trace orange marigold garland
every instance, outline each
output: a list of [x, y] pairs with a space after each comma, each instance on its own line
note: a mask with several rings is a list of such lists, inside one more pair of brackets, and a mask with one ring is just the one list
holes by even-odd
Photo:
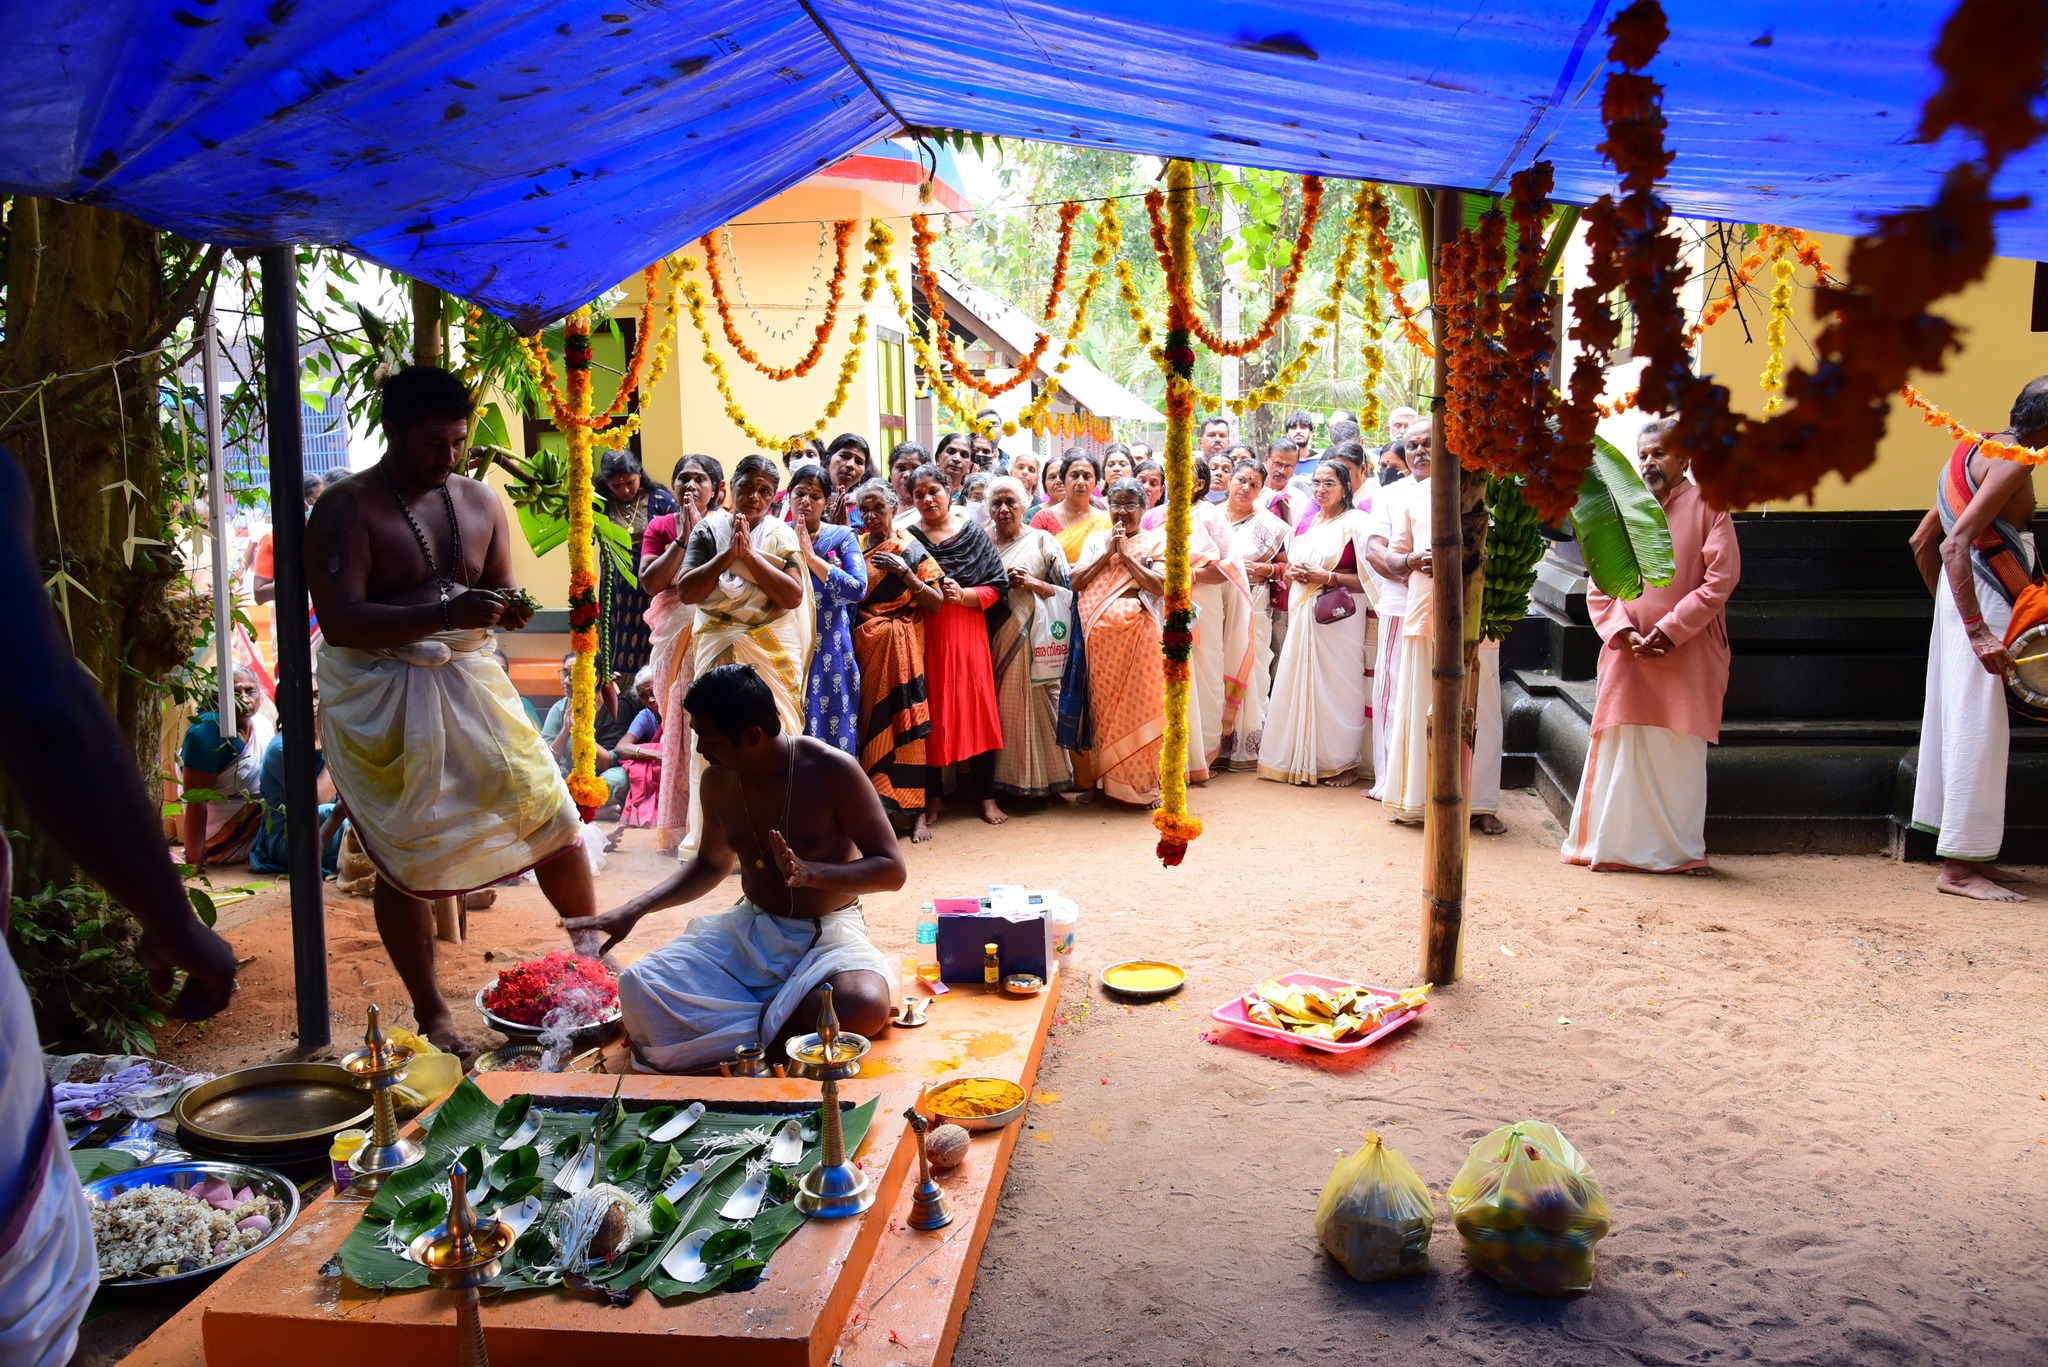
[[[1218, 356], [1244, 357], [1269, 341], [1292, 307], [1299, 280], [1310, 251], [1314, 230], [1320, 216], [1324, 186], [1319, 176], [1302, 177], [1303, 208], [1291, 255], [1268, 313], [1257, 332], [1229, 342], [1210, 330], [1197, 310], [1189, 309], [1189, 324], [1192, 335]], [[1145, 202], [1152, 229], [1152, 240], [1162, 268], [1171, 280], [1174, 274], [1167, 262], [1168, 229], [1163, 220], [1166, 196], [1156, 188], [1147, 194]]]
[[1404, 298], [1405, 284], [1394, 261], [1389, 231], [1391, 215], [1382, 190], [1377, 184], [1368, 187], [1368, 226], [1366, 243], [1369, 258], [1377, 268], [1392, 307], [1400, 319], [1405, 339], [1426, 357], [1434, 357], [1434, 347], [1427, 332], [1419, 325], [1415, 312]]
[[1190, 661], [1194, 626], [1190, 584], [1189, 543], [1191, 529], [1193, 406], [1190, 378], [1194, 363], [1187, 285], [1192, 262], [1193, 174], [1190, 164], [1175, 158], [1168, 162], [1165, 235], [1168, 251], [1164, 259], [1169, 283], [1169, 311], [1165, 350], [1168, 363], [1166, 403], [1167, 431], [1164, 451], [1168, 490], [1162, 650], [1164, 661], [1164, 736], [1159, 759], [1161, 805], [1152, 818], [1161, 836], [1155, 849], [1162, 863], [1172, 868], [1183, 861], [1190, 842], [1201, 834], [1202, 823], [1188, 815], [1186, 771], [1189, 740]]
[[[976, 375], [959, 359], [946, 319], [945, 308], [929, 252], [933, 238], [927, 215], [914, 214], [911, 218], [915, 267], [920, 288], [926, 297], [934, 342], [954, 381], [991, 400], [1027, 382], [1038, 367], [1052, 341], [1052, 332], [1042, 329], [1031, 350], [1022, 357], [1009, 381], [989, 382]], [[1072, 245], [1074, 221], [1084, 208], [1078, 201], [1068, 201], [1060, 207], [1060, 233], [1051, 283], [1041, 316], [1048, 325], [1054, 320], [1064, 287]]]
[[1564, 488], [1555, 477], [1563, 472], [1553, 467], [1558, 441], [1552, 425], [1557, 404], [1550, 377], [1553, 354], [1553, 302], [1543, 264], [1553, 169], [1549, 162], [1538, 162], [1510, 178], [1509, 214], [1516, 234], [1509, 302], [1503, 322], [1506, 378], [1500, 398], [1513, 447], [1508, 467], [1522, 478], [1521, 496], [1548, 522], [1565, 516], [1577, 498], [1577, 481]]
[[[2034, 107], [2048, 71], [2048, 9], [2027, 0], [1961, 0], [1944, 25], [1932, 56], [1943, 82], [1924, 107], [1918, 137], [1930, 143], [1957, 126], [1976, 135], [1983, 156], [1950, 169], [1932, 206], [1885, 215], [1852, 248], [1847, 285], [1821, 285], [1816, 303], [1828, 321], [1815, 342], [1817, 366], [1792, 370], [1785, 382], [1790, 403], [1767, 419], [1748, 421], [1730, 411], [1727, 389], [1694, 372], [1675, 293], [1685, 277], [1675, 237], [1661, 231], [1670, 213], [1653, 191], [1671, 159], [1663, 144], [1660, 86], [1642, 73], [1669, 32], [1657, 0], [1637, 0], [1610, 23], [1611, 56], [1623, 69], [1609, 76], [1602, 110], [1610, 134], [1602, 149], [1621, 173], [1627, 196], [1618, 207], [1605, 197], [1589, 215], [1596, 283], [1621, 277], [1638, 318], [1637, 346], [1648, 358], [1636, 403], [1648, 412], [1676, 412], [1678, 439], [1692, 457], [1692, 471], [1710, 505], [1725, 508], [1808, 495], [1827, 472], [1850, 477], [1873, 463], [1893, 396], [1914, 369], [1940, 371], [1958, 343], [1955, 325], [1927, 311], [1930, 304], [1981, 277], [1994, 252], [1993, 215], [2013, 202], [1992, 199], [1989, 184], [2007, 157], [2033, 143], [2044, 129]], [[1591, 398], [1582, 403], [1575, 383], [1572, 408], [1592, 418]]]
[[858, 219], [842, 219], [831, 224], [836, 259], [829, 281], [825, 312], [806, 353], [790, 366], [772, 367], [763, 362], [738, 333], [720, 274], [718, 248], [711, 233], [704, 234], [697, 242], [705, 254], [704, 267], [723, 334], [734, 352], [761, 374], [778, 382], [807, 375], [821, 358], [834, 329], [843, 299], [850, 243], [858, 227]]

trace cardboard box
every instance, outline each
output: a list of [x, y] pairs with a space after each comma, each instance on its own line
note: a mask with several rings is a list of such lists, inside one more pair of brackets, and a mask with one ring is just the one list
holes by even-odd
[[1041, 908], [1033, 906], [1020, 910], [1011, 905], [999, 912], [979, 898], [936, 898], [934, 905], [938, 920], [938, 953], [942, 980], [951, 983], [984, 983], [984, 946], [991, 942], [998, 944], [1002, 975], [1029, 974], [1048, 979], [1046, 918]]

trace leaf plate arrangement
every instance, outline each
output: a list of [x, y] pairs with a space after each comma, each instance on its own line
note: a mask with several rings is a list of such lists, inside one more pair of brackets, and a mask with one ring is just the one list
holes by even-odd
[[[446, 1218], [450, 1166], [462, 1161], [475, 1208], [520, 1229], [499, 1275], [485, 1289], [504, 1292], [554, 1288], [569, 1276], [560, 1242], [569, 1204], [607, 1186], [628, 1197], [653, 1233], [587, 1275], [598, 1288], [626, 1294], [643, 1285], [663, 1300], [750, 1287], [758, 1281], [773, 1253], [806, 1219], [791, 1202], [799, 1178], [823, 1157], [818, 1108], [770, 1104], [730, 1111], [622, 1101], [616, 1094], [594, 1111], [541, 1104], [529, 1093], [496, 1105], [468, 1079], [428, 1118], [423, 1160], [388, 1180], [340, 1248], [340, 1271], [360, 1286], [382, 1289], [426, 1287], [428, 1271], [404, 1252], [414, 1239]], [[856, 1152], [874, 1118], [876, 1101], [842, 1113], [847, 1153]]]

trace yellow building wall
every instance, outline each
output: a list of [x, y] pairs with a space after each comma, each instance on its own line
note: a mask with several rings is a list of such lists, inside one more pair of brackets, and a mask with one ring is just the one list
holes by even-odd
[[[804, 183], [750, 210], [730, 224], [731, 255], [725, 255], [726, 229], [713, 232], [735, 329], [768, 366], [790, 366], [806, 352], [823, 314], [834, 257], [829, 235], [820, 247], [820, 223], [851, 217], [861, 220], [849, 249], [844, 299], [834, 330], [813, 370], [804, 377], [777, 382], [753, 369], [725, 340], [702, 268], [703, 250], [696, 242], [683, 248], [701, 264], [694, 276], [706, 289], [705, 321], [738, 404], [755, 426], [770, 434], [810, 429], [832, 395], [860, 303], [858, 294], [864, 243], [872, 217], [887, 214], [896, 237], [890, 267], [910, 290], [913, 260], [905, 214], [909, 187], [887, 187], [879, 198], [860, 182], [819, 179]], [[640, 452], [648, 474], [669, 484], [675, 463], [687, 452], [718, 458], [729, 474], [738, 459], [761, 450], [730, 418], [686, 306], [679, 305], [673, 354], [663, 379], [641, 395]], [[847, 431], [860, 433], [883, 458], [877, 386], [881, 327], [905, 334], [886, 281], [880, 281], [868, 310], [868, 337], [844, 407], [824, 428], [824, 441]], [[567, 607], [567, 548], [536, 556], [527, 544], [509, 500], [503, 501], [511, 531], [514, 575], [549, 609]], [[623, 284], [625, 295], [613, 316], [637, 318], [644, 299], [638, 274]], [[524, 425], [501, 395], [491, 396], [506, 416], [511, 448], [526, 457]], [[486, 480], [502, 494], [508, 478], [494, 467]]]
[[[1977, 430], [1996, 431], [2004, 426], [2012, 402], [2025, 383], [2048, 370], [2048, 335], [2030, 331], [2034, 262], [1997, 257], [1983, 280], [1934, 308], [1961, 328], [1963, 349], [1940, 374], [1915, 375], [1913, 383], [1937, 405]], [[1926, 425], [1918, 412], [1895, 397], [1875, 464], [1850, 481], [1827, 476], [1809, 504], [1802, 500], [1772, 507], [1829, 511], [1924, 510], [1931, 504], [1938, 470], [1954, 444], [1944, 432]], [[1769, 354], [1765, 336], [1771, 274], [1767, 263], [1744, 306], [1750, 331], [1732, 311], [1701, 336], [1701, 368], [1730, 389], [1734, 408], [1760, 417], [1765, 398], [1758, 384]], [[1785, 348], [1787, 368], [1813, 362], [1809, 342], [1819, 331], [1809, 270], [1796, 271], [1792, 334]], [[1839, 235], [1815, 234], [1824, 258], [1839, 270], [1845, 268], [1851, 241]]]

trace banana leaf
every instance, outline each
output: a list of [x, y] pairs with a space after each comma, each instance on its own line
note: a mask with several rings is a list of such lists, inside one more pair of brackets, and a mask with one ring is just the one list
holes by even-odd
[[[765, 1113], [710, 1112], [674, 1145], [647, 1146], [643, 1132], [660, 1124], [659, 1108], [635, 1110], [599, 1144], [600, 1166], [637, 1144], [643, 1156], [639, 1169], [615, 1183], [650, 1205], [673, 1167], [671, 1152], [685, 1162], [716, 1155], [705, 1177], [681, 1204], [676, 1226], [596, 1280], [620, 1290], [648, 1282], [659, 1296], [711, 1291], [749, 1260], [764, 1262], [803, 1218], [787, 1205], [771, 1206], [747, 1226], [752, 1236], [747, 1256], [719, 1269], [711, 1285], [681, 1287], [659, 1273], [659, 1261], [673, 1241], [696, 1228], [726, 1227], [715, 1213], [744, 1178], [746, 1161], [760, 1153], [775, 1125], [802, 1112], [778, 1109]], [[394, 1248], [393, 1220], [425, 1195], [447, 1193], [449, 1165], [472, 1144], [494, 1145], [498, 1107], [467, 1079], [429, 1118], [422, 1161], [397, 1173], [385, 1184], [339, 1250], [342, 1271], [353, 1282], [369, 1288], [398, 1289], [427, 1286], [426, 1271]], [[550, 1180], [563, 1166], [574, 1138], [589, 1135], [597, 1119], [597, 1112], [552, 1110], [543, 1102], [538, 1140], [541, 1213], [532, 1230], [545, 1230], [563, 1196]], [[536, 1245], [518, 1245], [488, 1289], [512, 1292], [545, 1286], [528, 1255]], [[877, 1103], [872, 1102], [843, 1115], [848, 1152], [854, 1152], [872, 1122]], [[822, 1140], [807, 1143], [800, 1171], [820, 1161]]]
[[1583, 481], [1571, 520], [1590, 579], [1603, 593], [1622, 601], [1639, 597], [1645, 586], [1669, 585], [1675, 573], [1674, 554], [1668, 525], [1659, 505], [1632, 464], [1610, 443], [1596, 436], [1594, 458]]

